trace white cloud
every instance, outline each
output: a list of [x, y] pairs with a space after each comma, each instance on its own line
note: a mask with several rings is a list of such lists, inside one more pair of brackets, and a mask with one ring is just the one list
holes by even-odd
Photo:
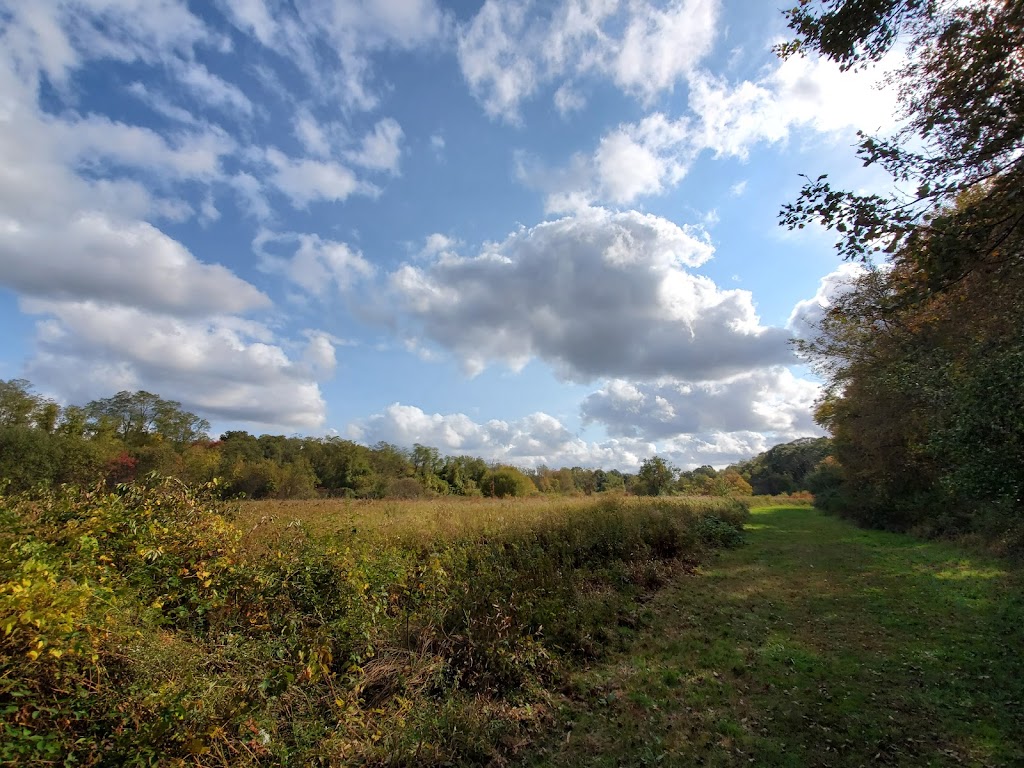
[[58, 227], [0, 226], [0, 282], [24, 294], [60, 298], [88, 298], [188, 315], [210, 312], [241, 312], [269, 306], [270, 301], [264, 294], [220, 265], [202, 264], [178, 242], [144, 222], [119, 223], [99, 213], [83, 213], [61, 222]]
[[167, 97], [160, 93], [151, 90], [143, 83], [137, 81], [130, 84], [126, 90], [148, 106], [155, 112], [173, 121], [192, 126], [197, 126], [201, 123], [192, 112], [171, 102]]
[[832, 272], [821, 278], [818, 289], [812, 298], [800, 301], [794, 307], [786, 325], [797, 337], [806, 338], [813, 336], [820, 322], [837, 297], [851, 289], [854, 282], [866, 272], [865, 268], [857, 264], [843, 263]]
[[368, 444], [384, 441], [410, 447], [416, 443], [434, 446], [447, 455], [470, 454], [491, 461], [525, 467], [533, 467], [543, 464], [554, 466], [637, 467], [642, 459], [653, 453], [654, 445], [614, 440], [598, 443], [588, 442], [572, 434], [558, 419], [541, 412], [513, 421], [493, 420], [479, 424], [464, 414], [429, 414], [415, 406], [393, 403], [381, 413], [354, 422], [347, 427], [349, 438]]
[[265, 221], [271, 218], [272, 213], [270, 205], [264, 193], [263, 185], [251, 174], [244, 172], [240, 172], [228, 179], [228, 184], [234, 189], [238, 197], [239, 203], [244, 212], [260, 221]]
[[686, 270], [709, 260], [714, 250], [705, 237], [660, 218], [635, 212], [616, 213], [592, 208], [577, 215], [524, 228], [472, 258], [445, 255], [423, 268], [407, 264], [390, 275], [390, 285], [399, 314], [413, 338], [428, 339], [455, 353], [470, 372], [477, 372], [494, 360], [518, 369], [534, 356], [549, 362], [565, 379], [584, 380], [608, 376], [647, 378], [671, 375], [693, 379], [712, 379], [791, 359], [785, 330], [760, 325], [749, 291], [720, 289], [710, 280]]
[[200, 212], [200, 220], [202, 224], [207, 225], [220, 219], [221, 214], [217, 207], [212, 194], [208, 193], [201, 203]]
[[329, 157], [332, 153], [332, 143], [325, 129], [308, 110], [302, 109], [297, 112], [294, 121], [294, 134], [307, 152], [316, 157]]
[[811, 417], [813, 406], [820, 393], [820, 386], [814, 382], [797, 378], [785, 367], [772, 367], [751, 371], [719, 381], [687, 381], [671, 379], [648, 383], [634, 383], [617, 379], [609, 382], [584, 400], [580, 410], [585, 422], [600, 422], [614, 437], [637, 438], [655, 441], [687, 434], [747, 432], [770, 433], [780, 442], [819, 432]]
[[[324, 422], [326, 408], [310, 365], [292, 360], [263, 325], [228, 316], [184, 319], [134, 308], [89, 301], [72, 302], [25, 300], [23, 311], [44, 316], [37, 338], [38, 351], [27, 367], [33, 380], [77, 402], [104, 395], [119, 389], [147, 389], [181, 401], [185, 407], [217, 420], [252, 422], [290, 430], [319, 428]], [[311, 362], [324, 367], [329, 361], [320, 340], [314, 343], [322, 348], [305, 351]]]
[[215, 133], [211, 142], [203, 136], [171, 146], [154, 132], [93, 117], [65, 121], [40, 115], [30, 84], [20, 80], [0, 58], [0, 91], [6, 95], [0, 115], [0, 281], [17, 291], [34, 296], [103, 300], [186, 315], [212, 311], [241, 312], [268, 306], [268, 297], [221, 265], [202, 264], [184, 246], [138, 216], [180, 217], [191, 209], [180, 201], [155, 199], [136, 180], [112, 178], [94, 179], [79, 174], [78, 168], [96, 161], [156, 171], [172, 178], [202, 179], [217, 173], [221, 148]]
[[142, 61], [150, 63], [175, 55], [191, 56], [195, 46], [202, 44], [217, 45], [220, 41], [188, 8], [183, 0], [79, 0], [70, 7], [68, 3], [27, 3], [15, 1], [0, 4], [5, 17], [5, 26], [0, 42], [22, 73], [34, 80], [38, 72], [44, 73], [53, 82], [63, 87], [70, 72], [87, 59], [111, 59], [125, 62]]
[[369, 110], [378, 106], [379, 95], [375, 86], [375, 74], [370, 57], [375, 52], [392, 49], [411, 50], [431, 45], [446, 38], [450, 24], [448, 17], [433, 0], [298, 0], [286, 5], [275, 4], [272, 9], [264, 0], [221, 1], [221, 5], [230, 21], [241, 31], [252, 36], [260, 43], [293, 63], [309, 81], [315, 96], [325, 102], [340, 102], [350, 109]]
[[[753, 146], [786, 142], [796, 130], [810, 130], [834, 137], [857, 129], [885, 131], [895, 127], [896, 105], [893, 89], [881, 91], [875, 87], [881, 76], [877, 70], [844, 73], [830, 60], [790, 57], [755, 81], [730, 82], [701, 69], [687, 70], [688, 112], [674, 119], [658, 111], [635, 123], [622, 124], [604, 135], [591, 155], [577, 154], [564, 168], [548, 169], [536, 163], [520, 164], [519, 179], [545, 192], [547, 211], [569, 211], [601, 202], [629, 204], [642, 197], [661, 194], [682, 180], [699, 154], [710, 151], [719, 157], [746, 158]], [[743, 187], [733, 186], [732, 194], [742, 194]], [[884, 71], [890, 71], [898, 62], [888, 62]]]
[[600, 197], [616, 203], [628, 203], [641, 196], [660, 193], [666, 184], [674, 184], [685, 175], [691, 158], [679, 150], [689, 136], [685, 123], [671, 121], [658, 112], [633, 125], [624, 125], [602, 138], [593, 158]]
[[586, 104], [586, 98], [566, 82], [555, 91], [553, 98], [554, 105], [562, 117], [567, 117], [572, 113], [583, 109]]
[[521, 103], [548, 84], [562, 80], [553, 97], [559, 112], [566, 114], [582, 106], [582, 98], [568, 82], [590, 75], [608, 76], [622, 90], [647, 101], [660, 92], [670, 90], [708, 54], [715, 34], [718, 0], [677, 0], [662, 8], [643, 0], [622, 3], [617, 0], [570, 0], [549, 10], [530, 0], [503, 1], [487, 0], [473, 19], [458, 30], [458, 55], [464, 78], [489, 116], [517, 123]]
[[700, 60], [709, 53], [714, 38], [719, 4], [717, 0], [683, 0], [671, 3], [664, 11], [641, 3], [630, 20], [614, 60], [612, 69], [615, 80], [624, 89], [636, 92], [648, 100], [659, 92], [672, 89], [676, 82], [693, 71]]
[[[261, 270], [284, 274], [289, 280], [309, 294], [324, 299], [331, 290], [342, 294], [360, 280], [371, 277], [376, 269], [356, 250], [342, 242], [326, 240], [314, 234], [289, 233], [279, 234], [263, 231], [258, 235], [253, 244], [254, 249], [261, 257]], [[267, 248], [276, 244], [294, 245], [294, 250], [284, 256], [276, 255]]]
[[254, 112], [253, 104], [245, 94], [236, 86], [211, 73], [204, 65], [194, 62], [180, 65], [178, 69], [178, 78], [188, 89], [190, 94], [198, 98], [207, 104], [246, 117], [251, 117]]
[[337, 340], [329, 334], [321, 331], [310, 330], [305, 332], [307, 339], [307, 344], [303, 354], [303, 360], [313, 375], [319, 379], [326, 378], [333, 374], [337, 364], [335, 347]]
[[[746, 430], [728, 431], [714, 429], [692, 434], [677, 434], [655, 439], [621, 436], [600, 440], [586, 440], [574, 434], [554, 416], [540, 412], [513, 421], [493, 420], [479, 423], [463, 413], [428, 413], [413, 405], [394, 403], [380, 413], [352, 422], [345, 431], [348, 438], [370, 445], [383, 440], [406, 448], [418, 443], [438, 448], [445, 455], [467, 454], [481, 457], [488, 461], [530, 468], [544, 465], [552, 467], [577, 466], [636, 471], [644, 459], [658, 454], [684, 470], [708, 464], [721, 467], [749, 458], [765, 450], [779, 439], [778, 434]], [[813, 427], [808, 430], [797, 429], [791, 433], [797, 436], [821, 433]]]
[[276, 149], [268, 149], [265, 155], [267, 161], [274, 170], [269, 181], [288, 197], [296, 208], [301, 208], [318, 201], [343, 201], [353, 194], [375, 195], [380, 191], [373, 185], [359, 180], [352, 170], [338, 162], [305, 158], [296, 159], [288, 157]]
[[458, 39], [458, 55], [463, 74], [473, 92], [491, 117], [503, 117], [512, 121], [517, 121], [519, 102], [534, 92], [541, 76], [537, 64], [525, 49], [528, 4], [520, 2], [498, 2], [487, 0], [469, 25], [461, 30]]
[[455, 255], [454, 251], [460, 245], [460, 241], [457, 240], [441, 233], [432, 233], [425, 238], [424, 245], [416, 254], [418, 258], [425, 259], [434, 259], [442, 255]]
[[[130, 86], [130, 92], [180, 124], [161, 132], [66, 108], [74, 93], [57, 92], [65, 108], [43, 112], [39, 85], [44, 73], [60, 88], [67, 88], [76, 69], [99, 57], [163, 66], [172, 78], [193, 58], [192, 45], [224, 43], [195, 22], [184, 3], [113, 0], [80, 0], [71, 8], [55, 4], [3, 4], [0, 57], [0, 282], [18, 292], [21, 311], [39, 317], [34, 349], [29, 353], [26, 373], [47, 389], [78, 402], [122, 389], [145, 388], [182, 401], [187, 407], [214, 418], [254, 422], [285, 429], [315, 428], [324, 421], [325, 406], [316, 380], [333, 370], [329, 345], [313, 335], [299, 342], [276, 338], [266, 326], [238, 315], [271, 308], [269, 297], [221, 264], [207, 263], [149, 221], [164, 217], [179, 220], [198, 211], [201, 222], [217, 219], [212, 185], [227, 182], [243, 193], [260, 216], [270, 215], [257, 180], [243, 171], [227, 177], [222, 159], [237, 152], [236, 143], [223, 131], [178, 113], [164, 97], [142, 85]], [[240, 93], [202, 69], [184, 70], [204, 102], [246, 112]]]
[[179, 133], [169, 140], [151, 129], [117, 122], [103, 116], [91, 115], [75, 119], [42, 118], [35, 122], [36, 129], [44, 132], [48, 153], [55, 159], [79, 168], [93, 169], [104, 164], [157, 173], [165, 177], [182, 180], [193, 179], [211, 181], [222, 176], [221, 159], [234, 150], [235, 144], [222, 130], [210, 128]]
[[401, 146], [404, 136], [403, 132], [398, 122], [391, 118], [384, 118], [377, 123], [374, 128], [363, 137], [357, 150], [349, 151], [346, 156], [352, 163], [371, 170], [386, 171], [397, 175], [399, 162], [402, 151]]
[[744, 179], [731, 185], [729, 191], [731, 196], [736, 197], [742, 196], [745, 192], [748, 185], [748, 181]]
[[896, 95], [892, 89], [878, 90], [877, 83], [897, 63], [894, 58], [881, 73], [877, 69], [842, 73], [836, 64], [826, 59], [794, 56], [779, 63], [776, 68], [758, 80], [733, 84], [705, 72], [699, 72], [690, 78], [689, 106], [699, 119], [695, 124], [695, 146], [712, 151], [719, 156], [745, 157], [755, 144], [786, 141], [794, 129], [807, 128], [827, 134], [858, 128], [872, 132], [890, 130], [896, 123]]
[[275, 44], [275, 39], [278, 34], [278, 26], [271, 11], [263, 0], [224, 0], [220, 4], [234, 24], [241, 30], [251, 34], [261, 43], [265, 46], [274, 48]]

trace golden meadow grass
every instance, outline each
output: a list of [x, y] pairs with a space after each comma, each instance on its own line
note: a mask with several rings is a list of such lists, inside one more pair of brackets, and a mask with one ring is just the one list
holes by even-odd
[[313, 536], [348, 535], [412, 543], [502, 534], [507, 535], [550, 528], [569, 518], [584, 523], [589, 513], [611, 509], [628, 521], [632, 517], [654, 513], [696, 515], [735, 512], [736, 503], [729, 499], [699, 496], [655, 498], [617, 495], [569, 496], [538, 496], [506, 499], [450, 496], [424, 500], [367, 500], [341, 499], [240, 501], [232, 505], [232, 519], [250, 541], [270, 541], [291, 528], [300, 527]]
[[473, 765], [505, 760], [524, 745], [526, 734], [551, 722], [550, 693], [568, 668], [622, 646], [639, 627], [638, 602], [708, 550], [737, 543], [747, 510], [737, 502], [721, 499], [595, 497], [489, 500], [256, 502], [229, 505], [170, 480], [119, 488], [117, 493], [61, 489], [0, 500], [0, 764], [23, 765], [71, 762], [82, 765]]

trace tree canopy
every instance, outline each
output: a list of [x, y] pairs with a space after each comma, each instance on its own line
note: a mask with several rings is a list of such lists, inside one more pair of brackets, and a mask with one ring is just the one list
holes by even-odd
[[[833, 433], [835, 463], [816, 475], [820, 500], [869, 524], [942, 533], [972, 531], [1024, 552], [1024, 272], [1024, 4], [987, 0], [968, 4], [885, 0], [834, 0], [822, 6], [804, 2], [787, 14], [797, 39], [779, 48], [784, 56], [813, 50], [849, 66], [867, 66], [905, 39], [907, 62], [893, 78], [904, 113], [904, 125], [893, 137], [861, 137], [858, 153], [866, 165], [880, 164], [894, 181], [891, 195], [869, 195], [833, 190], [825, 175], [807, 183], [798, 200], [781, 211], [782, 223], [794, 228], [816, 221], [838, 231], [837, 249], [847, 258], [863, 260], [870, 267], [830, 306], [814, 337], [798, 342], [799, 350], [827, 380], [827, 393], [816, 418]], [[884, 250], [888, 263], [875, 266], [870, 256]]]

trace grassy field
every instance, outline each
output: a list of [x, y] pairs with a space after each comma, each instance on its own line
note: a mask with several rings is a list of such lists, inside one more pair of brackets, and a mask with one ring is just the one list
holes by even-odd
[[337, 766], [513, 765], [523, 766], [744, 765], [1024, 765], [1024, 579], [1019, 569], [948, 546], [858, 529], [806, 507], [747, 508], [728, 499], [607, 497], [494, 500], [263, 502], [222, 507], [214, 498], [171, 481], [109, 493], [68, 490], [0, 499], [0, 765]]
[[571, 676], [558, 709], [559, 732], [523, 763], [532, 766], [711, 765], [798, 766], [925, 765], [1024, 766], [1024, 578], [1019, 570], [945, 544], [925, 543], [905, 536], [860, 530], [809, 509], [777, 508], [755, 510], [746, 547], [721, 553], [694, 578], [679, 579], [648, 603], [648, 624], [633, 647]]
[[533, 748], [533, 736], [555, 723], [551, 701], [566, 672], [633, 643], [642, 627], [641, 602], [718, 548], [738, 544], [747, 508], [726, 499], [587, 498], [490, 501], [267, 503], [225, 507], [213, 496], [171, 480], [119, 487], [116, 493], [65, 488], [0, 498], [0, 765], [164, 766], [471, 765], [499, 763]]
[[735, 502], [725, 498], [695, 496], [657, 499], [625, 496], [560, 496], [539, 495], [523, 498], [440, 497], [424, 500], [358, 500], [348, 499], [243, 501], [234, 505], [233, 520], [251, 542], [272, 542], [296, 529], [308, 535], [366, 538], [420, 545], [482, 535], [519, 536], [561, 525], [568, 518], [591, 518], [595, 510], [612, 506], [627, 519], [641, 517], [653, 509], [683, 511], [694, 516], [717, 513], [735, 507]]

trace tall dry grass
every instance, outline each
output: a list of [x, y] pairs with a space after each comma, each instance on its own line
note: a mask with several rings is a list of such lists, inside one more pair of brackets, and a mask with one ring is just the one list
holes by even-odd
[[69, 489], [0, 499], [0, 763], [7, 765], [422, 765], [499, 763], [547, 719], [548, 692], [566, 668], [628, 642], [643, 621], [638, 599], [680, 573], [707, 549], [736, 544], [747, 510], [735, 501], [711, 499], [598, 497], [495, 500], [257, 502], [223, 507], [212, 495], [166, 481], [119, 487], [117, 494]]

